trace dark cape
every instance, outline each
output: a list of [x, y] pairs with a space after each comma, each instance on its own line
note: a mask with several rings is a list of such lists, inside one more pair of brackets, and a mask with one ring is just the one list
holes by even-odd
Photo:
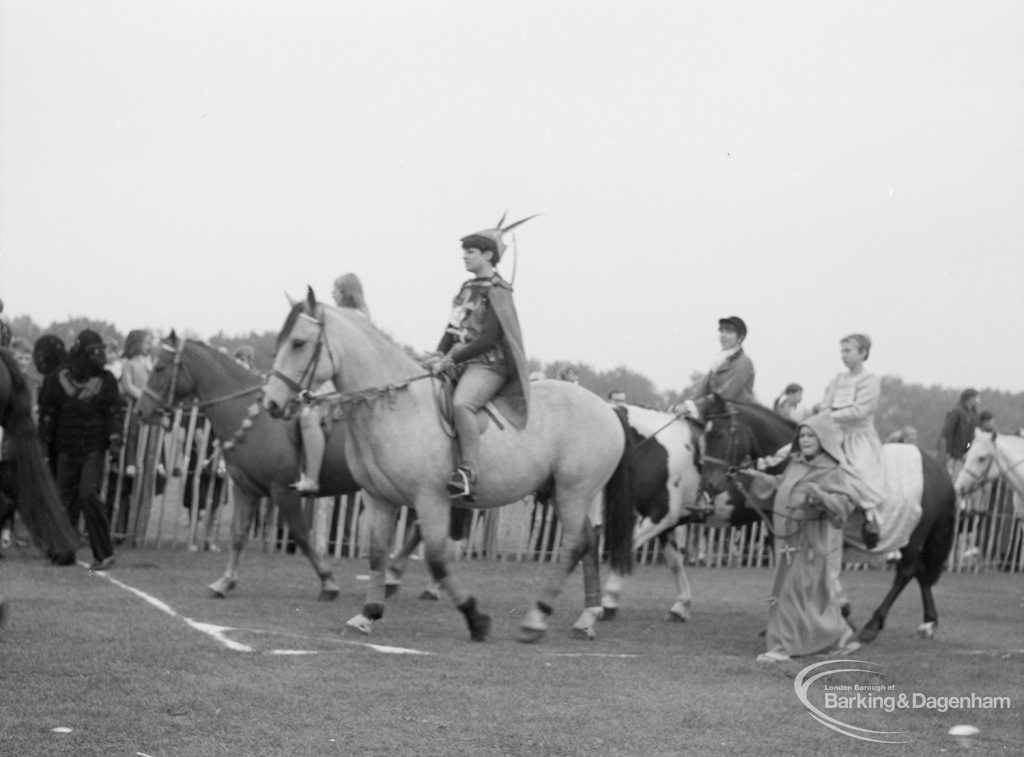
[[508, 367], [509, 378], [497, 397], [506, 400], [499, 405], [503, 413], [508, 415], [508, 419], [516, 428], [521, 429], [525, 426], [528, 417], [530, 388], [528, 366], [520, 325], [512, 296], [511, 286], [498, 275], [493, 277], [488, 297], [501, 326], [506, 358], [512, 363]]

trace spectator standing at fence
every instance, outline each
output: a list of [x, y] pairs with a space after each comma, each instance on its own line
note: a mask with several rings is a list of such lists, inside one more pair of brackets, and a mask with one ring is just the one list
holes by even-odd
[[13, 334], [11, 329], [9, 317], [4, 311], [4, 305], [2, 300], [0, 300], [0, 348], [8, 348], [13, 338]]
[[[295, 490], [304, 494], [316, 494], [319, 490], [319, 479], [326, 443], [325, 418], [318, 399], [335, 391], [334, 383], [329, 380], [312, 392], [307, 401], [303, 403], [299, 419], [303, 447], [304, 467], [297, 482], [292, 485]], [[336, 306], [350, 309], [370, 320], [370, 312], [365, 299], [361, 282], [356, 274], [346, 272], [334, 281], [333, 296]]]
[[939, 455], [946, 460], [947, 471], [954, 482], [962, 467], [965, 455], [974, 437], [975, 430], [978, 424], [978, 415], [979, 393], [974, 388], [967, 388], [961, 393], [959, 402], [947, 412], [940, 438]]
[[[31, 393], [33, 410], [33, 417], [36, 417], [35, 406], [38, 393], [38, 385], [31, 373], [32, 359], [32, 349], [27, 340], [19, 337], [13, 337], [8, 347], [25, 379]], [[0, 525], [0, 550], [7, 549], [12, 542], [12, 533], [15, 521], [15, 514], [12, 510]], [[17, 497], [17, 492], [6, 486], [7, 476], [3, 474], [0, 478], [4, 483], [4, 492], [0, 493], [0, 497]], [[3, 451], [4, 447], [2, 429], [0, 429], [0, 466], [5, 465]]]
[[624, 407], [627, 403], [627, 395], [625, 391], [621, 389], [612, 389], [608, 395], [608, 402], [615, 407]]
[[996, 431], [994, 415], [991, 411], [983, 410], [978, 414], [978, 428], [987, 432], [992, 432]]
[[253, 373], [257, 373], [255, 366], [255, 349], [250, 344], [242, 344], [235, 349], [232, 356], [235, 361], [244, 367], [249, 371]]
[[151, 351], [152, 347], [152, 336], [148, 331], [137, 329], [129, 332], [122, 356], [123, 360], [121, 386], [126, 395], [133, 401], [140, 399], [147, 384], [152, 367]]
[[120, 384], [123, 373], [123, 362], [121, 356], [121, 346], [120, 341], [116, 338], [109, 338], [106, 344], [106, 368]]
[[780, 415], [794, 422], [798, 423], [806, 418], [812, 413], [802, 405], [803, 395], [803, 389], [801, 385], [796, 383], [790, 383], [775, 401], [773, 405], [773, 410]]
[[103, 340], [96, 332], [86, 329], [79, 334], [70, 351], [68, 364], [47, 376], [39, 393], [40, 433], [42, 440], [57, 451], [57, 484], [74, 524], [79, 510], [84, 514], [94, 560], [92, 570], [102, 570], [114, 565], [114, 553], [108, 520], [99, 495], [106, 453], [117, 451], [121, 443], [121, 423], [122, 403], [116, 380], [105, 368], [106, 358]]
[[568, 366], [560, 371], [559, 378], [561, 380], [576, 384], [579, 384], [579, 374], [577, 369], [573, 366]]
[[[68, 358], [67, 347], [61, 338], [52, 334], [45, 334], [37, 339], [33, 347], [32, 360], [40, 379], [40, 387], [47, 377], [66, 365]], [[52, 472], [56, 475], [56, 467], [57, 455], [55, 450], [44, 441], [44, 453], [47, 457]], [[38, 393], [37, 395], [37, 420], [38, 418]]]

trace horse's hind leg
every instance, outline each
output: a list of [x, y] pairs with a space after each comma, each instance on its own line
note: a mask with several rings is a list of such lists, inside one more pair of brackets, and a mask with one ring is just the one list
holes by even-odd
[[897, 566], [893, 584], [883, 601], [875, 611], [868, 622], [860, 631], [857, 636], [857, 640], [864, 643], [873, 642], [883, 627], [888, 613], [895, 601], [911, 579], [915, 577], [916, 556], [904, 552]]
[[572, 628], [571, 633], [572, 638], [593, 640], [597, 637], [594, 628], [596, 621], [600, 619], [602, 614], [599, 566], [600, 557], [596, 531], [588, 520], [585, 524], [584, 529], [587, 548], [582, 558], [584, 582], [584, 608], [580, 616]]
[[[534, 607], [528, 611], [520, 626], [519, 640], [528, 643], [539, 641], [545, 635], [547, 628], [546, 618], [552, 614], [554, 602], [560, 594], [565, 581], [588, 550], [588, 540], [587, 531], [591, 528], [585, 516], [586, 505], [594, 496], [581, 498], [568, 496], [563, 501], [560, 494], [556, 494], [556, 511], [563, 528], [563, 538], [559, 553], [559, 557]], [[563, 503], [581, 503], [575, 506]]]
[[318, 597], [319, 601], [331, 601], [336, 599], [340, 593], [340, 587], [336, 581], [333, 572], [325, 560], [310, 544], [308, 524], [303, 514], [301, 497], [289, 489], [282, 487], [275, 487], [273, 491], [274, 499], [289, 528], [290, 534], [299, 548], [309, 561], [321, 582], [321, 589]]

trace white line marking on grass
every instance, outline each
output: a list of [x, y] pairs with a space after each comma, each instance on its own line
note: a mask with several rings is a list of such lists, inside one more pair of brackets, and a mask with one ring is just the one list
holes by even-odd
[[958, 650], [958, 653], [972, 655], [988, 655], [993, 656], [998, 655], [1006, 657], [1014, 655], [1024, 655], [1024, 649], [1011, 649], [1001, 650], [997, 649], [995, 650]]
[[[232, 651], [247, 652], [257, 652], [254, 648], [228, 638], [225, 634], [232, 631], [238, 631], [270, 635], [271, 634], [310, 639], [296, 634], [285, 634], [259, 629], [246, 629], [218, 625], [194, 620], [180, 614], [165, 602], [147, 593], [109, 575], [104, 571], [94, 571], [95, 575], [101, 576], [113, 584], [135, 595], [171, 617], [178, 618], [195, 630], [208, 635]], [[364, 647], [380, 653], [391, 654], [430, 655], [432, 652], [346, 640], [332, 640], [340, 644]], [[314, 650], [272, 650], [268, 654], [297, 656], [322, 653]]]
[[552, 653], [551, 656], [560, 657], [567, 657], [571, 658], [584, 657], [613, 658], [636, 658], [644, 656], [640, 654], [630, 653]]

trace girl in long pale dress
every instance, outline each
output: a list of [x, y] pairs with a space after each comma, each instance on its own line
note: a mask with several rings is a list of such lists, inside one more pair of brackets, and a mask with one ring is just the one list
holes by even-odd
[[[291, 485], [293, 489], [304, 494], [315, 494], [319, 492], [319, 480], [326, 444], [326, 434], [323, 427], [324, 417], [316, 398], [335, 392], [333, 381], [329, 380], [312, 392], [309, 402], [304, 403], [300, 412], [299, 421], [303, 445], [304, 467], [297, 482]], [[364, 316], [369, 320], [370, 316], [360, 279], [354, 273], [347, 273], [338, 277], [334, 283], [333, 298], [338, 307], [350, 308]]]
[[842, 599], [831, 576], [830, 565], [843, 549], [843, 524], [861, 493], [858, 480], [844, 469], [845, 459], [840, 446], [841, 432], [827, 414], [820, 414], [804, 421], [799, 428], [795, 452], [783, 474], [777, 478], [755, 471], [746, 472], [752, 480], [749, 489], [754, 499], [768, 499], [774, 496], [773, 523], [777, 564], [771, 597], [766, 639], [767, 649], [757, 660], [769, 662], [840, 648], [852, 650], [854, 632], [842, 616]]
[[881, 456], [881, 441], [874, 424], [874, 416], [878, 408], [881, 390], [880, 378], [864, 370], [864, 363], [870, 354], [871, 340], [864, 334], [853, 334], [840, 340], [841, 358], [848, 371], [837, 375], [827, 387], [821, 409], [828, 414], [841, 430], [842, 436], [841, 446], [850, 469], [861, 481], [862, 497], [857, 503], [864, 513], [863, 539], [866, 547], [871, 550], [877, 545], [879, 534], [875, 512], [884, 501], [885, 484]]

